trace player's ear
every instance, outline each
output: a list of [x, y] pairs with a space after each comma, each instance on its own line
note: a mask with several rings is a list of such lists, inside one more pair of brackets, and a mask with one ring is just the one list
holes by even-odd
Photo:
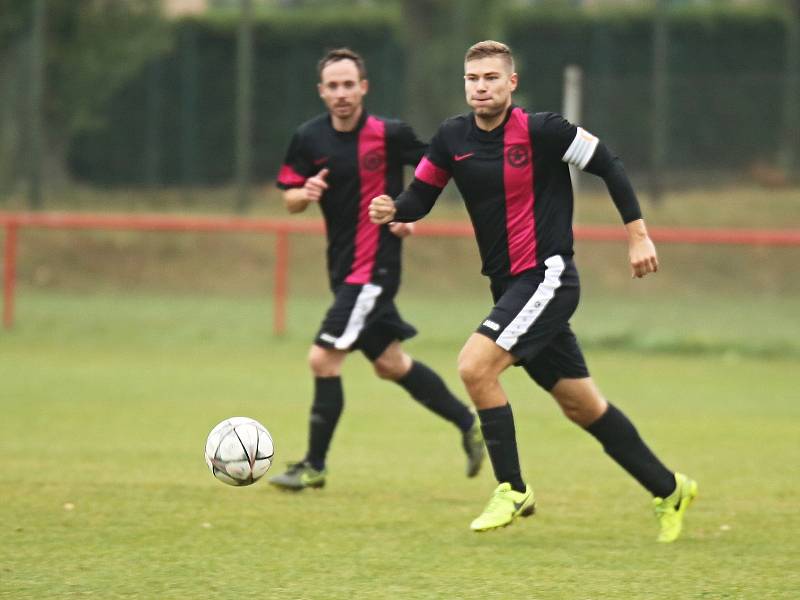
[[321, 98], [323, 97], [323, 86], [322, 82], [318, 82], [317, 87], [318, 93]]
[[362, 95], [366, 95], [368, 93], [369, 87], [369, 81], [366, 79], [361, 79], [359, 83], [361, 88], [362, 94]]
[[518, 85], [518, 74], [515, 72], [510, 75], [509, 79], [511, 92], [515, 91]]

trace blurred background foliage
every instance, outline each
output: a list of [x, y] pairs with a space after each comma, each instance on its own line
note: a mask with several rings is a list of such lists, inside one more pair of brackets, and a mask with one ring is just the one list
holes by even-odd
[[[654, 174], [673, 186], [748, 174], [769, 184], [784, 185], [797, 177], [800, 152], [799, 1], [595, 1], [405, 0], [385, 1], [283, 0], [2, 0], [0, 30], [0, 202], [11, 195], [76, 183], [145, 187], [226, 185], [246, 176], [245, 185], [272, 180], [294, 127], [323, 109], [314, 91], [317, 58], [329, 48], [347, 44], [366, 56], [371, 84], [369, 111], [408, 119], [423, 136], [430, 136], [441, 119], [464, 110], [460, 64], [466, 47], [482, 38], [503, 39], [515, 49], [521, 81], [517, 102], [533, 110], [562, 110], [564, 67], [575, 64], [583, 70], [583, 123], [610, 143], [633, 171]], [[661, 22], [669, 40], [663, 60], [656, 61], [654, 33]], [[245, 140], [239, 127], [243, 93], [247, 112]], [[237, 64], [249, 55], [246, 88]], [[243, 15], [249, 38], [243, 54]], [[657, 74], [663, 94], [654, 93]]]
[[[574, 64], [584, 73], [581, 124], [602, 137], [624, 159], [652, 227], [800, 228], [800, 0], [586, 0], [582, 1], [420, 0], [370, 1], [302, 0], [0, 0], [0, 210], [243, 213], [285, 217], [280, 194], [272, 184], [293, 129], [323, 109], [316, 92], [316, 62], [327, 49], [347, 44], [366, 56], [371, 87], [366, 108], [381, 115], [405, 117], [426, 138], [445, 117], [465, 111], [461, 64], [467, 46], [487, 37], [507, 41], [515, 51], [521, 80], [516, 102], [532, 110], [563, 110], [565, 68]], [[626, 348], [798, 355], [798, 247], [660, 245], [663, 269], [643, 287], [628, 280], [623, 245], [581, 241], [577, 246], [587, 296], [580, 325], [582, 339], [591, 344]], [[60, 318], [61, 293], [75, 294], [75, 307], [89, 294], [195, 294], [212, 304], [223, 295], [266, 295], [278, 259], [269, 237], [177, 233], [44, 231], [26, 228], [20, 235], [18, 274], [22, 298], [20, 322], [34, 322], [24, 312], [38, 296]], [[412, 314], [456, 339], [485, 307], [485, 284], [477, 274], [474, 241], [420, 238], [407, 245], [402, 303], [417, 302]], [[292, 310], [299, 331], [324, 309], [324, 239], [305, 235], [291, 246]], [[600, 180], [581, 176], [577, 224], [619, 224], [619, 219]], [[431, 218], [463, 221], [466, 217], [450, 185]], [[458, 297], [446, 320], [430, 298]], [[297, 218], [319, 218], [316, 209]]]
[[[41, 108], [44, 125], [44, 154], [48, 176], [59, 180], [72, 175], [67, 169], [66, 158], [76, 137], [108, 126], [115, 97], [141, 73], [143, 66], [155, 57], [168, 51], [171, 41], [171, 24], [162, 18], [161, 3], [157, 0], [134, 0], [123, 2], [111, 0], [48, 0], [42, 5], [44, 86]], [[3, 132], [0, 150], [0, 189], [9, 189], [14, 183], [14, 175], [26, 172], [25, 158], [30, 154], [29, 140], [32, 105], [30, 101], [32, 45], [37, 2], [26, 0], [4, 0], [2, 7], [2, 26], [0, 30], [0, 76], [3, 84], [0, 90], [0, 122]]]

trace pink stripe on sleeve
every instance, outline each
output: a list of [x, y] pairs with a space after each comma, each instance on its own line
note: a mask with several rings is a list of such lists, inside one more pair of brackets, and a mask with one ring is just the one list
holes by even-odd
[[353, 263], [345, 282], [355, 284], [365, 284], [370, 282], [377, 253], [381, 227], [370, 222], [368, 211], [369, 205], [374, 197], [384, 194], [386, 187], [386, 167], [385, 122], [369, 115], [359, 133], [358, 146], [358, 157], [360, 184], [360, 202]]
[[505, 127], [504, 134], [504, 179], [506, 210], [506, 224], [511, 275], [513, 275], [536, 266], [536, 240], [534, 206], [535, 199], [534, 192], [533, 151], [530, 138], [528, 116], [521, 108], [515, 107]]
[[427, 157], [423, 157], [415, 171], [415, 177], [421, 181], [438, 188], [444, 188], [450, 178], [450, 173], [444, 169], [440, 168], [430, 161]]
[[286, 164], [283, 164], [279, 172], [277, 180], [280, 184], [288, 186], [303, 186], [307, 178], [298, 173], [290, 166]]

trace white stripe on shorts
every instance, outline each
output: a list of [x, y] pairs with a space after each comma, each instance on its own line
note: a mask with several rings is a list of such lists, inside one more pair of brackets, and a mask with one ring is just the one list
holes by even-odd
[[539, 317], [555, 294], [556, 289], [561, 285], [560, 278], [565, 268], [565, 264], [561, 255], [550, 256], [544, 263], [546, 268], [543, 280], [539, 285], [534, 293], [519, 313], [503, 331], [496, 341], [497, 345], [508, 351], [515, 345], [520, 337], [527, 332]]
[[364, 327], [367, 317], [374, 307], [376, 300], [382, 291], [382, 287], [369, 283], [364, 285], [357, 298], [344, 331], [334, 344], [335, 349], [346, 350], [354, 343], [360, 334]]

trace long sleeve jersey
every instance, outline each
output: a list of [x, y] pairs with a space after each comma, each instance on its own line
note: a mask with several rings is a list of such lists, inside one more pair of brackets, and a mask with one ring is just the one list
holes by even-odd
[[472, 113], [453, 117], [442, 124], [431, 141], [429, 150], [416, 169], [414, 182], [396, 200], [396, 221], [416, 221], [430, 211], [443, 188], [452, 176], [460, 192], [473, 225], [482, 261], [482, 273], [492, 278], [509, 277], [535, 267], [552, 255], [572, 256], [573, 252], [573, 194], [569, 170], [569, 163], [603, 177], [625, 223], [641, 218], [638, 202], [620, 162], [595, 136], [554, 113], [530, 113], [512, 104], [503, 123], [492, 131], [479, 129]]

